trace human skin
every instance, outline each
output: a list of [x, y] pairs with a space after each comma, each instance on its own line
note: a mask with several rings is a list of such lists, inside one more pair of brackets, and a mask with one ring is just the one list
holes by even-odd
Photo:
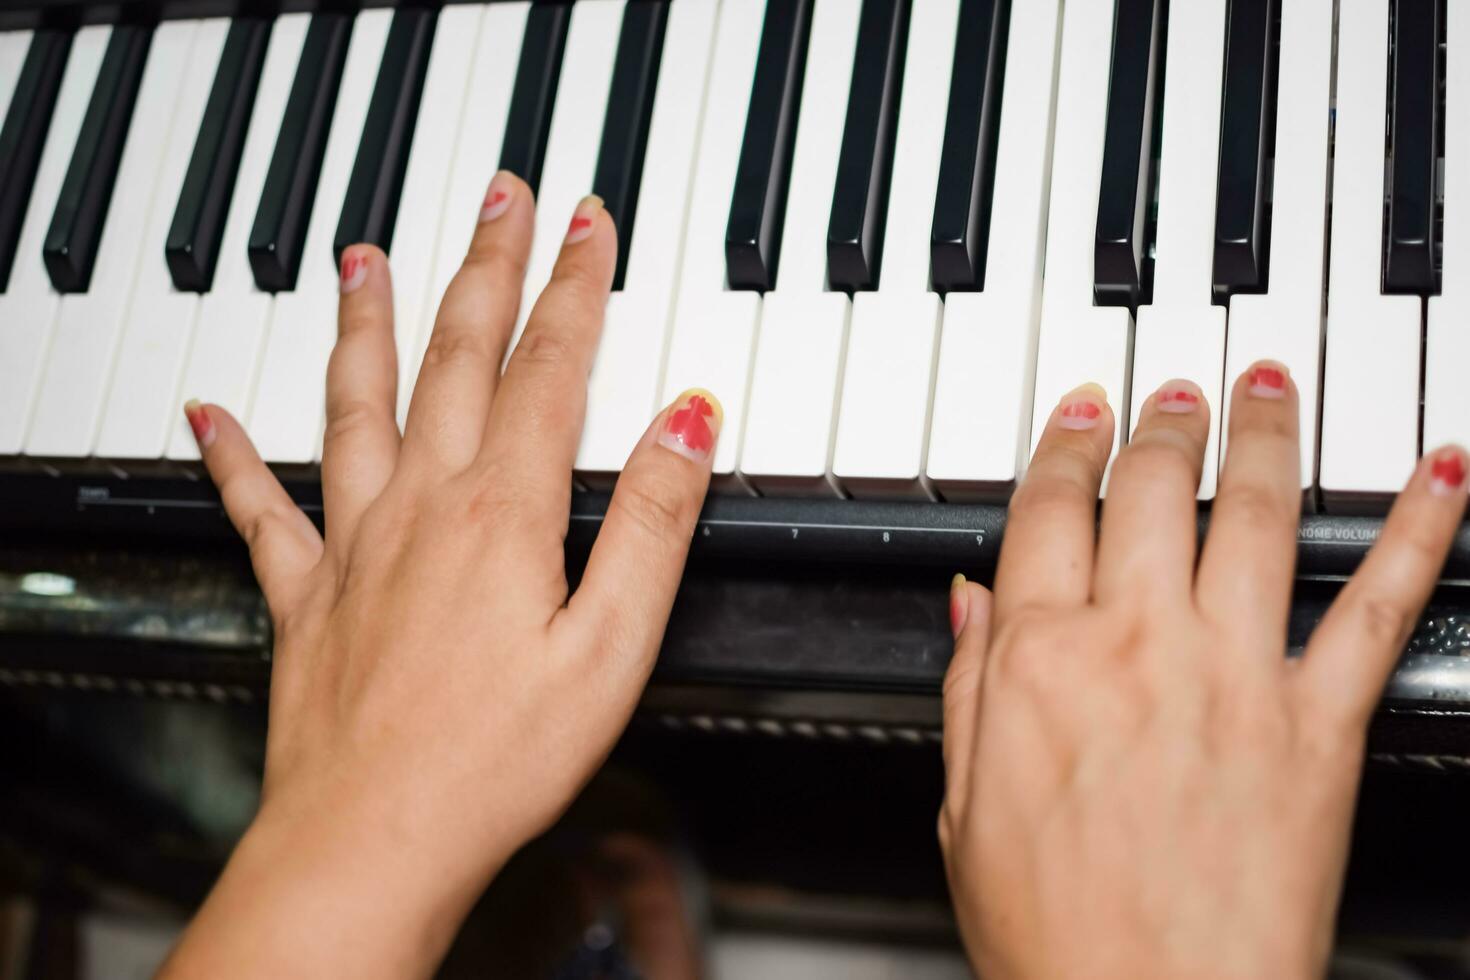
[[1095, 505], [1114, 430], [1113, 414], [1096, 385], [1077, 389], [1054, 412], [1012, 506], [993, 593], [957, 578], [950, 600], [957, 645], [944, 688], [947, 789], [938, 826], [961, 933], [976, 971], [989, 980], [1020, 978], [1301, 978], [1321, 976], [1329, 955], [1368, 723], [1383, 686], [1434, 584], [1465, 510], [1466, 456], [1455, 446], [1432, 451], [1418, 464], [1371, 553], [1338, 597], [1299, 659], [1284, 656], [1300, 506], [1297, 391], [1282, 365], [1263, 361], [1235, 382], [1226, 457], [1203, 550], [1197, 547], [1195, 495], [1205, 449], [1209, 409], [1196, 385], [1169, 381], [1145, 404], [1135, 434], [1112, 467], [1098, 532]]
[[552, 275], [502, 376], [532, 236], [534, 201], [526, 184], [503, 172], [490, 183], [470, 249], [440, 308], [401, 438], [394, 418], [397, 372], [388, 263], [382, 251], [358, 244], [343, 252], [338, 342], [330, 359], [322, 478], [326, 531], [323, 538], [286, 495], [239, 425], [219, 406], [191, 403], [186, 411], [230, 518], [246, 541], [274, 623], [275, 645], [262, 804], [214, 889], [162, 971], [164, 977], [406, 977], [431, 975], [474, 901], [512, 853], [552, 824], [607, 755], [627, 722], [652, 669], [707, 484], [722, 411], [710, 392], [688, 391], [657, 415], [627, 461], [578, 589], [569, 591], [562, 553], [588, 382], [618, 247], [611, 218], [595, 197], [578, 205]]

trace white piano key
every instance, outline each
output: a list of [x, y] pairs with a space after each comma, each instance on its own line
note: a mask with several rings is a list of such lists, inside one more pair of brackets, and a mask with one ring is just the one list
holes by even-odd
[[[1470, 104], [1470, 57], [1451, 55], [1446, 62], [1443, 246], [1442, 293], [1428, 299], [1423, 429], [1423, 450], [1430, 451], [1448, 441], [1470, 446], [1470, 388], [1465, 375], [1470, 362], [1470, 120], [1464, 111]], [[1470, 8], [1452, 3], [1446, 11], [1446, 49], [1451, 52], [1470, 52]]]
[[0, 399], [0, 455], [19, 454], [28, 427], [59, 300], [47, 274], [42, 257], [43, 245], [110, 35], [109, 27], [95, 26], [80, 29], [73, 40], [26, 215], [7, 291], [0, 299]]
[[215, 278], [210, 291], [202, 298], [180, 383], [173, 396], [167, 451], [168, 459], [198, 460], [198, 447], [181, 409], [182, 400], [195, 397], [219, 404], [242, 421], [246, 420], [274, 297], [257, 289], [248, 259], [247, 245], [309, 23], [308, 13], [282, 15], [273, 25], [225, 227]]
[[[406, 167], [396, 226], [389, 250], [394, 302], [394, 326], [399, 368], [398, 403], [405, 414], [420, 361], [418, 351], [424, 309], [447, 195], [446, 161], [452, 161], [463, 124], [462, 110], [467, 96], [484, 8], [480, 5], [448, 5], [439, 12], [409, 158]], [[485, 126], [485, 120], [469, 121], [470, 126]]]
[[0, 33], [0, 124], [7, 114], [29, 47], [32, 35], [32, 31], [9, 31]]
[[[1301, 479], [1304, 491], [1314, 486], [1317, 454], [1316, 431], [1322, 337], [1330, 106], [1334, 5], [1332, 0], [1287, 0], [1282, 9], [1278, 72], [1269, 287], [1265, 294], [1239, 294], [1230, 298], [1222, 418], [1228, 420], [1233, 382], [1256, 360], [1268, 358], [1287, 364], [1300, 393]], [[1221, 427], [1221, 463], [1226, 455], [1228, 429]]]
[[950, 293], [945, 300], [926, 472], [947, 499], [1002, 499], [1021, 474], [1029, 449], [1042, 284], [1042, 262], [1050, 187], [1060, 11], [1058, 0], [1038, 0], [1012, 6], [998, 138], [985, 288], [981, 292]]
[[1339, 8], [1331, 242], [1321, 439], [1320, 485], [1326, 498], [1346, 496], [1370, 503], [1399, 490], [1412, 471], [1418, 452], [1420, 345], [1420, 300], [1414, 296], [1385, 295], [1380, 292], [1384, 193], [1384, 130], [1389, 17], [1389, 0], [1357, 0]]
[[155, 459], [161, 456], [178, 406], [176, 386], [199, 304], [199, 295], [175, 290], [163, 255], [177, 200], [200, 128], [229, 27], [228, 19], [218, 18], [200, 22], [185, 72], [178, 82], [182, 89], [141, 242], [136, 278], [101, 417], [95, 453], [99, 457]]
[[433, 267], [420, 309], [415, 315], [417, 334], [413, 350], [406, 363], [400, 361], [399, 424], [404, 422], [424, 353], [444, 291], [461, 266], [471, 240], [489, 182], [497, 169], [530, 2], [522, 1], [484, 4], [467, 90], [457, 128], [458, 135], [448, 176], [439, 231], [433, 254]]
[[600, 0], [573, 5], [538, 193], [536, 226], [511, 350], [519, 340], [535, 302], [549, 280], [576, 204], [591, 191], [623, 14], [625, 0]]
[[959, 8], [958, 0], [935, 0], [912, 8], [880, 277], [877, 292], [855, 295], [832, 467], [837, 480], [855, 496], [931, 496], [924, 468], [941, 310], [938, 294], [929, 290], [930, 240], [946, 118]]
[[1113, 3], [1069, 4], [1063, 17], [1045, 269], [1030, 438], [1032, 452], [1054, 407], [1065, 393], [1089, 381], [1104, 387], [1117, 420], [1113, 454], [1124, 441], [1128, 423], [1128, 366], [1130, 354], [1132, 318], [1127, 308], [1093, 305], [1093, 257], [1110, 69], [1110, 51], [1105, 39], [1111, 36]]
[[297, 289], [276, 296], [260, 373], [252, 398], [247, 428], [263, 458], [270, 463], [307, 464], [319, 459], [325, 407], [324, 385], [327, 362], [335, 342], [339, 286], [332, 244], [392, 15], [388, 8], [359, 12], [352, 33], [307, 234]]
[[713, 0], [674, 0], [669, 12], [623, 289], [610, 298], [596, 361], [589, 380], [587, 417], [577, 458], [577, 470], [584, 474], [608, 474], [620, 469], [659, 406], [659, 379], [672, 313], [678, 258], [682, 250], [697, 136], [700, 131], [718, 4]]
[[845, 293], [827, 292], [827, 233], [843, 135], [861, 11], [861, 0], [818, 0], [813, 15], [775, 286], [762, 303], [739, 470], [761, 493], [840, 493], [829, 474], [851, 303]]
[[[169, 145], [173, 123], [181, 109], [196, 129], [208, 92], [208, 80], [191, 90], [190, 60], [200, 21], [167, 21], [154, 32], [126, 139], [92, 277], [86, 293], [64, 295], [61, 301], [24, 451], [27, 455], [45, 457], [84, 457], [91, 454], [110, 370], [145, 251], [139, 247], [138, 231], [148, 225], [161, 173], [180, 183], [192, 144]], [[163, 239], [160, 235], [153, 256], [161, 267]]]
[[1168, 58], [1165, 78], [1153, 303], [1138, 308], [1133, 350], [1131, 417], [1137, 420], [1145, 400], [1164, 382], [1182, 377], [1199, 385], [1210, 407], [1209, 432], [1198, 495], [1203, 501], [1214, 498], [1225, 345], [1226, 310], [1212, 303], [1214, 233], [1227, 0], [1194, 0], [1171, 9], [1168, 24]]
[[680, 267], [677, 304], [664, 374], [662, 402], [667, 403], [688, 387], [704, 387], [717, 395], [724, 409], [724, 423], [713, 462], [716, 488], [731, 489], [742, 435], [748, 380], [761, 297], [750, 291], [726, 291], [724, 240], [765, 9], [764, 0], [751, 0], [721, 6], [707, 99], [699, 141], [685, 245]]

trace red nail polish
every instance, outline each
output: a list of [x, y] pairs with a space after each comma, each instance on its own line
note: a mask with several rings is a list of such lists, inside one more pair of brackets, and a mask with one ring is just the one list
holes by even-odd
[[592, 219], [587, 217], [575, 216], [570, 221], [568, 232], [568, 236], [574, 235], [578, 232], [583, 231], [591, 227], [592, 223]]
[[1282, 397], [1286, 390], [1286, 374], [1281, 369], [1269, 366], [1258, 366], [1252, 370], [1250, 378], [1250, 390], [1252, 394], [1262, 397]]
[[1158, 392], [1156, 404], [1160, 411], [1172, 413], [1187, 413], [1198, 407], [1201, 398], [1193, 392], [1182, 389], [1165, 389]]
[[949, 613], [952, 635], [957, 638], [966, 624], [968, 611], [967, 597], [964, 590], [965, 578], [962, 574], [956, 574], [951, 583]]
[[216, 436], [216, 431], [213, 423], [208, 414], [198, 400], [190, 399], [184, 406], [185, 415], [197, 442], [201, 449], [208, 448], [213, 442]]
[[1441, 493], [1449, 493], [1458, 491], [1466, 480], [1466, 471], [1464, 463], [1459, 454], [1452, 452], [1445, 452], [1431, 462], [1431, 488]]
[[1061, 410], [1058, 424], [1061, 428], [1075, 431], [1090, 429], [1096, 425], [1101, 413], [1101, 407], [1094, 402], [1086, 400], [1078, 400], [1066, 404]]
[[660, 445], [698, 462], [703, 462], [712, 452], [722, 420], [722, 414], [710, 396], [699, 390], [685, 393], [676, 404], [683, 405], [671, 412], [659, 439]]
[[340, 276], [340, 290], [342, 294], [351, 293], [362, 285], [366, 278], [367, 266], [365, 258], [357, 252], [349, 251], [343, 255]]

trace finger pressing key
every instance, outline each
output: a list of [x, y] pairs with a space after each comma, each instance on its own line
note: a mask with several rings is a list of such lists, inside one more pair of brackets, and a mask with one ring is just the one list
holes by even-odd
[[329, 541], [347, 543], [362, 512], [376, 499], [394, 472], [398, 454], [399, 436], [395, 415], [397, 362], [393, 325], [393, 300], [387, 256], [373, 245], [359, 244], [345, 249], [341, 258], [338, 338], [328, 364], [326, 383], [326, 421], [322, 466], [322, 489]]
[[1297, 390], [1284, 364], [1264, 360], [1250, 367], [1234, 384], [1226, 454], [1196, 583], [1196, 602], [1220, 627], [1243, 632], [1250, 648], [1259, 651], [1273, 664], [1280, 659], [1279, 643], [1289, 617], [1301, 504]]
[[1019, 607], [1076, 605], [1087, 602], [1091, 591], [1098, 494], [1111, 447], [1115, 422], [1102, 387], [1087, 383], [1064, 396], [1051, 415], [1026, 474], [1012, 498], [1005, 536], [996, 575], [996, 616], [1003, 618]]
[[723, 410], [717, 398], [701, 388], [684, 392], [657, 416], [632, 453], [619, 478], [583, 578], [564, 615], [568, 628], [580, 630], [608, 645], [632, 670], [650, 670], [682, 575], [689, 545], [709, 482], [713, 454], [723, 420]]
[[1470, 459], [1461, 447], [1444, 447], [1424, 457], [1390, 511], [1377, 542], [1327, 612], [1310, 639], [1298, 677], [1302, 697], [1360, 733], [1432, 592], [1465, 513]]
[[514, 472], [528, 493], [527, 508], [555, 517], [554, 527], [564, 527], [572, 471], [585, 413], [587, 383], [599, 339], [616, 260], [617, 240], [612, 220], [596, 195], [580, 201], [571, 219], [560, 256], [528, 320], [526, 329], [510, 358], [491, 411], [479, 463]]
[[1189, 597], [1196, 551], [1196, 499], [1209, 425], [1209, 408], [1198, 385], [1186, 380], [1167, 381], [1144, 403], [1133, 436], [1114, 463], [1102, 516], [1093, 594], [1098, 601], [1140, 603]]
[[482, 444], [503, 357], [517, 317], [534, 224], [534, 205], [530, 188], [516, 176], [502, 170], [491, 180], [480, 208], [479, 220], [464, 262], [445, 292], [423, 359], [405, 425], [404, 465], [429, 470], [459, 471], [472, 463]]

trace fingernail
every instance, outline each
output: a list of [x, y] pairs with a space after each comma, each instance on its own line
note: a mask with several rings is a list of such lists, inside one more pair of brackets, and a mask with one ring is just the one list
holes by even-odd
[[703, 463], [711, 456], [723, 419], [723, 410], [717, 398], [704, 389], [691, 389], [678, 396], [657, 441], [660, 445], [697, 463]]
[[1460, 452], [1453, 450], [1442, 450], [1433, 458], [1430, 469], [1431, 477], [1430, 488], [1432, 493], [1439, 496], [1462, 495], [1467, 476], [1464, 458]]
[[340, 279], [340, 294], [345, 295], [350, 294], [362, 286], [366, 279], [368, 270], [367, 257], [361, 252], [354, 249], [349, 249], [344, 252], [342, 259]]
[[1185, 414], [1193, 412], [1199, 407], [1201, 399], [1198, 389], [1190, 382], [1183, 380], [1172, 380], [1161, 386], [1156, 395], [1155, 404], [1159, 411], [1174, 414]]
[[1106, 398], [1105, 390], [1099, 385], [1089, 382], [1078, 387], [1063, 397], [1058, 425], [1064, 429], [1078, 431], [1093, 429], [1098, 424]]
[[1273, 399], [1285, 398], [1287, 386], [1287, 372], [1284, 367], [1273, 362], [1263, 362], [1254, 366], [1250, 371], [1249, 386], [1249, 393], [1255, 397]]
[[496, 220], [506, 213], [510, 207], [512, 186], [510, 175], [506, 170], [495, 173], [489, 185], [479, 213], [479, 222], [483, 223]]
[[564, 244], [575, 244], [584, 240], [591, 236], [597, 214], [602, 210], [605, 202], [595, 194], [584, 197], [577, 206], [571, 219]]
[[968, 615], [968, 593], [965, 587], [966, 579], [962, 573], [956, 573], [951, 582], [949, 606], [949, 614], [952, 634], [956, 639], [962, 631], [967, 621]]
[[215, 426], [199, 400], [191, 399], [184, 404], [184, 411], [197, 443], [201, 450], [206, 449], [214, 442], [217, 434]]

